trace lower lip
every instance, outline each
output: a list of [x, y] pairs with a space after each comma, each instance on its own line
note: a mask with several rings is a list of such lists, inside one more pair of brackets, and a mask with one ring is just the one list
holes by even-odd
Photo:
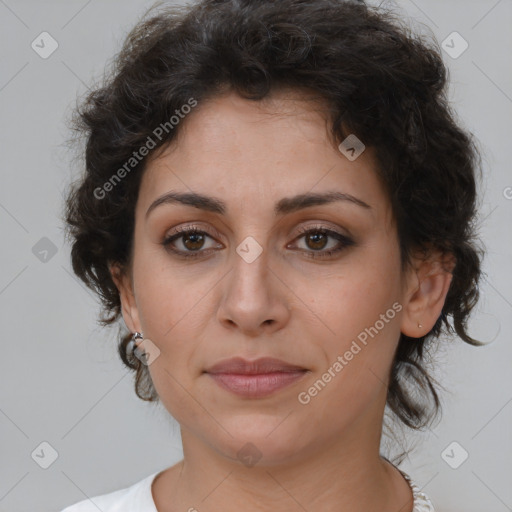
[[251, 375], [245, 374], [209, 374], [219, 386], [237, 395], [250, 398], [258, 398], [267, 396], [301, 379], [308, 372], [304, 371], [295, 371], [293, 372], [279, 372], [264, 374], [255, 374]]

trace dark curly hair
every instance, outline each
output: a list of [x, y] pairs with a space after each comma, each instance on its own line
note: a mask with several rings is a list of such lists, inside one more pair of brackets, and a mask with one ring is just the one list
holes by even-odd
[[[375, 149], [377, 172], [390, 199], [398, 233], [403, 271], [411, 264], [413, 252], [437, 250], [456, 258], [451, 285], [441, 314], [431, 331], [420, 339], [401, 335], [390, 374], [387, 406], [409, 428], [422, 429], [439, 413], [440, 401], [427, 367], [426, 348], [443, 333], [455, 334], [471, 345], [482, 345], [467, 333], [468, 316], [478, 300], [478, 289], [483, 253], [476, 235], [477, 171], [481, 172], [481, 158], [473, 137], [458, 126], [447, 99], [448, 77], [437, 42], [414, 34], [395, 13], [355, 1], [325, 0], [203, 0], [186, 7], [155, 4], [134, 28], [100, 84], [74, 109], [71, 126], [85, 146], [85, 174], [72, 185], [66, 203], [67, 236], [72, 240], [71, 256], [74, 273], [102, 298], [101, 325], [113, 324], [121, 316], [120, 297], [108, 267], [115, 261], [125, 270], [130, 267], [134, 225], [134, 210], [147, 158], [111, 187], [105, 200], [97, 193], [154, 133], [154, 128], [165, 123], [193, 97], [199, 104], [226, 91], [234, 91], [244, 98], [257, 101], [281, 87], [311, 91], [324, 101], [332, 135], [338, 143], [351, 133]], [[124, 363], [135, 372], [135, 391], [142, 400], [158, 401], [147, 367], [125, 353], [132, 334], [120, 331], [119, 353]], [[180, 130], [179, 126], [163, 131], [154, 151], [163, 151]]]

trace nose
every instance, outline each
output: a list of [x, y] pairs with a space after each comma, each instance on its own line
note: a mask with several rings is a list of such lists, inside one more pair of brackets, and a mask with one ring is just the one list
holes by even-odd
[[255, 337], [264, 334], [268, 334], [283, 328], [288, 321], [291, 308], [288, 301], [291, 291], [277, 274], [269, 266], [265, 251], [257, 259], [249, 263], [237, 255], [232, 269], [222, 282], [223, 292], [218, 311], [218, 319], [226, 328], [237, 329], [246, 336]]

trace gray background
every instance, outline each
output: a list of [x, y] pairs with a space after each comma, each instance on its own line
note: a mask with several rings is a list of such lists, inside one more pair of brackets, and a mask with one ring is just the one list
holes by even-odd
[[[0, 512], [56, 511], [85, 498], [119, 489], [180, 460], [181, 448], [177, 425], [160, 406], [149, 405], [135, 398], [131, 375], [124, 369], [116, 354], [116, 329], [102, 329], [95, 323], [99, 304], [72, 274], [60, 219], [64, 190], [78, 171], [64, 143], [69, 136], [65, 123], [77, 93], [81, 94], [102, 74], [105, 64], [119, 50], [123, 37], [152, 2], [111, 0], [25, 1], [0, 0], [0, 69], [1, 155], [0, 223], [1, 231], [0, 304], [2, 342], [0, 402]], [[512, 291], [510, 223], [512, 208], [511, 148], [512, 78], [510, 59], [512, 48], [512, 0], [448, 1], [405, 0], [397, 2], [417, 31], [432, 30], [440, 44], [455, 30], [470, 44], [467, 50], [455, 59], [443, 51], [443, 57], [451, 73], [450, 97], [461, 124], [479, 138], [484, 158], [485, 180], [481, 210], [481, 235], [488, 249], [480, 306], [470, 324], [473, 335], [491, 343], [476, 349], [456, 339], [443, 345], [435, 375], [449, 391], [443, 394], [444, 414], [440, 423], [430, 431], [407, 437], [417, 446], [403, 466], [443, 512], [512, 511], [512, 365]], [[30, 46], [43, 30], [49, 32], [60, 46], [48, 59], [42, 59]], [[49, 460], [51, 450], [39, 444], [47, 441], [59, 455], [46, 470], [37, 464]], [[455, 470], [442, 457], [460, 461], [463, 448], [470, 457]], [[55, 246], [56, 254], [41, 252], [51, 244]], [[458, 444], [453, 451], [445, 449], [455, 440]]]

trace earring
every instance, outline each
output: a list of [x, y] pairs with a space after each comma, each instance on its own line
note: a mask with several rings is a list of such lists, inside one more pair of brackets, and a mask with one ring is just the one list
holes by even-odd
[[418, 328], [422, 328], [423, 327], [419, 322], [418, 324]]
[[143, 339], [143, 337], [142, 333], [136, 332], [135, 332], [132, 337], [126, 348], [127, 354], [129, 356], [133, 356], [134, 351], [137, 347], [137, 340], [142, 339]]

